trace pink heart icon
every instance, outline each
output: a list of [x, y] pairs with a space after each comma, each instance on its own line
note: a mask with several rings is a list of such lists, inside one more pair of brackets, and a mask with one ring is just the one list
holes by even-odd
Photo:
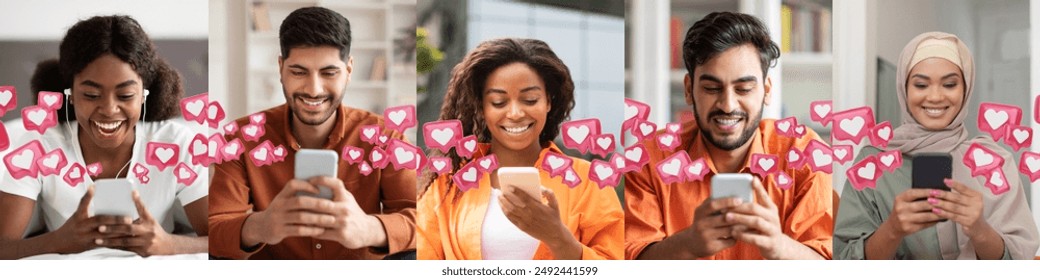
[[239, 128], [237, 122], [232, 121], [228, 123], [223, 126], [223, 131], [225, 135], [232, 135], [236, 132], [237, 132]]
[[699, 158], [692, 161], [684, 168], [685, 175], [685, 181], [689, 182], [698, 181], [702, 181], [705, 175], [711, 171], [707, 164], [706, 160], [703, 158]]
[[472, 135], [464, 137], [458, 141], [457, 146], [455, 150], [458, 155], [463, 158], [470, 158], [475, 152], [477, 147], [477, 143], [476, 136]]
[[260, 113], [255, 113], [249, 116], [249, 119], [250, 123], [255, 124], [260, 126], [264, 126], [266, 123], [266, 113], [264, 112], [258, 112]]
[[35, 163], [37, 166], [39, 171], [39, 175], [45, 176], [50, 175], [56, 175], [60, 174], [62, 168], [66, 166], [68, 162], [65, 153], [60, 147], [44, 154], [40, 157], [37, 158]]
[[805, 158], [802, 152], [797, 148], [792, 146], [789, 151], [785, 155], [786, 159], [788, 168], [795, 169], [799, 169], [806, 163]]
[[[5, 126], [4, 127], [3, 122], [0, 122], [0, 151], [4, 151], [8, 149], [10, 146], [10, 141], [8, 133]], [[2, 115], [3, 111], [0, 111], [0, 115]]]
[[383, 147], [385, 147], [388, 142], [389, 139], [387, 135], [380, 135], [378, 138], [378, 146]]
[[822, 100], [820, 101], [815, 101], [810, 103], [810, 119], [821, 124], [821, 125], [826, 126], [831, 122], [832, 106], [832, 100]]
[[833, 169], [832, 165], [834, 160], [833, 152], [830, 147], [826, 144], [818, 140], [814, 139], [806, 147], [806, 149], [802, 152], [806, 162], [813, 172], [820, 171], [826, 173], [831, 174]]
[[615, 150], [615, 139], [613, 133], [609, 133], [603, 134], [596, 135], [592, 137], [593, 141], [590, 143], [590, 151], [594, 154], [598, 155], [605, 158], [607, 155]]
[[203, 93], [182, 99], [180, 102], [180, 107], [182, 115], [186, 121], [194, 121], [202, 125], [206, 120], [204, 113], [206, 107], [209, 102], [208, 97], [208, 93]]
[[588, 177], [593, 182], [599, 185], [599, 189], [616, 186], [620, 180], [620, 174], [611, 163], [598, 159], [594, 159], [591, 163]]
[[677, 134], [679, 134], [681, 129], [681, 124], [679, 123], [667, 123], [665, 126], [666, 131], [670, 133]]
[[396, 106], [385, 109], [383, 114], [384, 118], [384, 127], [388, 130], [395, 130], [403, 133], [406, 129], [416, 126], [415, 105], [405, 105], [401, 106]]
[[1019, 171], [1024, 174], [1028, 176], [1030, 180], [1035, 182], [1040, 176], [1040, 153], [1027, 151], [1022, 153], [1019, 163]]
[[35, 131], [42, 135], [49, 128], [56, 126], [57, 121], [55, 112], [40, 106], [28, 106], [22, 109], [22, 120], [24, 127], [27, 131]]
[[213, 158], [209, 157], [210, 152], [208, 143], [209, 143], [208, 137], [201, 133], [195, 135], [195, 137], [191, 140], [189, 148], [189, 154], [192, 156], [191, 163], [195, 165], [208, 166], [213, 163]]
[[222, 105], [217, 101], [212, 101], [207, 105], [206, 112], [206, 120], [210, 128], [216, 129], [219, 125], [225, 118], [225, 113]]
[[627, 169], [627, 165], [624, 157], [622, 153], [613, 153], [608, 161], [613, 164], [614, 168], [620, 173], [625, 173]]
[[94, 163], [88, 164], [86, 167], [87, 174], [90, 176], [99, 176], [103, 171], [103, 167], [100, 162], [96, 162]]
[[391, 154], [389, 158], [395, 169], [396, 170], [404, 169], [419, 170], [421, 158], [421, 150], [417, 147], [401, 140], [393, 139], [387, 147], [386, 151]]
[[1031, 144], [1033, 136], [1033, 131], [1030, 127], [1026, 126], [1008, 126], [1007, 128], [1009, 131], [1005, 133], [1004, 141], [1007, 145], [1011, 147], [1016, 151], [1018, 151], [1024, 147], [1029, 147]]
[[637, 119], [638, 120], [646, 121], [648, 117], [650, 112], [650, 106], [647, 104], [626, 97], [624, 101], [625, 105], [625, 111], [624, 120], [622, 126], [622, 131], [627, 131], [637, 123]]
[[15, 87], [11, 86], [0, 86], [0, 116], [4, 115], [7, 112], [15, 110], [17, 107], [17, 92]]
[[793, 180], [787, 173], [783, 171], [780, 171], [776, 174], [775, 178], [776, 186], [783, 190], [787, 190], [791, 188], [793, 181]]
[[688, 154], [684, 151], [679, 151], [666, 158], [656, 165], [656, 169], [659, 174], [662, 181], [666, 184], [676, 183], [682, 181], [685, 177], [685, 170], [690, 161]]
[[854, 188], [855, 189], [861, 191], [866, 188], [876, 188], [876, 183], [881, 174], [881, 169], [878, 167], [877, 158], [874, 154], [865, 158], [851, 167], [846, 171], [846, 175], [849, 181]]
[[985, 102], [980, 104], [977, 121], [979, 131], [990, 134], [994, 141], [999, 141], [1003, 138], [1008, 126], [1018, 126], [1021, 120], [1022, 114], [1021, 108], [1015, 106], [996, 103]]
[[63, 177], [63, 181], [67, 183], [71, 187], [75, 187], [84, 181], [84, 176], [86, 173], [86, 171], [81, 164], [77, 162], [73, 162], [71, 166], [67, 169]]
[[174, 169], [176, 179], [177, 177], [177, 182], [185, 186], [190, 186], [194, 183], [196, 179], [198, 174], [189, 166], [181, 162]]
[[257, 142], [265, 133], [265, 127], [260, 125], [250, 123], [242, 126], [240, 131], [242, 138], [246, 141]]
[[893, 130], [889, 121], [884, 121], [884, 122], [876, 124], [870, 131], [869, 137], [868, 137], [872, 145], [881, 148], [886, 148], [893, 135], [892, 136]]
[[667, 132], [658, 134], [656, 138], [658, 146], [662, 151], [669, 152], [673, 151], [680, 144], [681, 140], [677, 134]]
[[140, 184], [148, 184], [150, 181], [150, 177], [147, 175], [141, 175], [143, 176], [138, 177]]
[[63, 104], [63, 99], [64, 95], [62, 93], [46, 91], [40, 91], [38, 94], [38, 101], [37, 105], [49, 111], [55, 111], [61, 108]]
[[563, 175], [563, 182], [570, 188], [576, 187], [582, 183], [582, 180], [573, 169], [572, 167], [568, 167], [565, 171]]
[[251, 161], [255, 166], [259, 167], [269, 165], [273, 162], [273, 151], [274, 147], [269, 140], [267, 140], [258, 145], [249, 151], [248, 155]]
[[575, 149], [582, 153], [587, 152], [591, 147], [593, 141], [588, 141], [592, 136], [601, 134], [599, 119], [581, 119], [583, 120], [569, 121], [561, 124], [561, 130], [564, 146], [571, 149]]
[[839, 164], [844, 164], [852, 160], [853, 156], [853, 147], [850, 145], [832, 145], [831, 150], [832, 150], [832, 154], [834, 158], [834, 162], [836, 162]]
[[626, 163], [626, 171], [633, 171], [641, 169], [645, 165], [649, 162], [649, 153], [645, 149], [644, 144], [636, 144], [625, 149], [624, 156]]
[[844, 140], [851, 141], [857, 145], [861, 142], [863, 137], [868, 135], [868, 132], [875, 126], [873, 110], [869, 106], [864, 106], [839, 112], [833, 113], [832, 118], [833, 123], [832, 136], [834, 140]]
[[139, 163], [135, 163], [132, 170], [133, 170], [134, 175], [139, 178], [148, 174], [149, 174], [150, 170], [146, 167], [143, 165]]
[[793, 129], [792, 139], [793, 138], [800, 138], [805, 135], [806, 131], [806, 129], [805, 125], [799, 125]]
[[364, 142], [374, 145], [378, 144], [378, 138], [381, 134], [381, 127], [377, 125], [366, 125], [360, 127], [360, 139]]
[[358, 165], [359, 171], [362, 175], [367, 176], [372, 173], [373, 169], [369, 163], [363, 161]]
[[449, 173], [451, 171], [452, 165], [451, 159], [447, 157], [430, 157], [430, 167], [436, 174], [441, 175]]
[[997, 168], [991, 171], [990, 171], [988, 176], [986, 176], [986, 181], [984, 185], [991, 190], [992, 195], [999, 195], [1008, 192], [1010, 189], [1007, 179], [1001, 168]]
[[657, 127], [655, 123], [647, 121], [637, 120], [637, 122], [632, 128], [632, 135], [636, 138], [638, 142], [641, 142], [651, 138], [653, 134], [657, 131]]
[[1004, 159], [996, 153], [977, 143], [972, 143], [969, 147], [962, 161], [964, 165], [968, 167], [971, 172], [972, 177], [986, 175], [994, 169], [997, 169], [1004, 165]]
[[[237, 154], [233, 153], [227, 156], [231, 156], [234, 158], [225, 159], [225, 155], [223, 151], [227, 143], [223, 135], [220, 135], [219, 133], [215, 133], [210, 135], [207, 142], [208, 143], [207, 148], [208, 152], [207, 155], [212, 161], [212, 163], [217, 164], [221, 163], [226, 160], [230, 160], [237, 159]], [[241, 146], [240, 140], [237, 145]], [[234, 149], [237, 151], [240, 149]]]
[[238, 160], [245, 150], [245, 146], [243, 144], [240, 139], [236, 138], [228, 142], [220, 147], [220, 152], [224, 161]]
[[273, 159], [272, 163], [282, 162], [284, 161], [286, 157], [288, 152], [284, 145], [279, 145], [273, 148], [272, 153]]
[[901, 167], [903, 162], [902, 157], [901, 151], [897, 150], [892, 150], [883, 152], [877, 154], [878, 162], [882, 170], [888, 172], [892, 172], [897, 169]]
[[3, 160], [8, 171], [14, 179], [19, 179], [27, 177], [37, 178], [39, 172], [39, 168], [36, 163], [38, 158], [43, 156], [43, 147], [39, 140], [32, 140], [27, 143], [11, 151], [11, 152], [4, 156]]
[[779, 169], [779, 158], [775, 155], [755, 153], [751, 155], [751, 164], [750, 169], [753, 173], [758, 175], [764, 178], [771, 174], [775, 174]]
[[369, 160], [373, 168], [383, 169], [387, 166], [389, 162], [389, 158], [387, 155], [386, 151], [378, 147], [373, 147], [369, 153]]
[[559, 153], [551, 152], [546, 152], [540, 165], [543, 170], [547, 171], [550, 175], [550, 177], [563, 176], [566, 170], [567, 170], [572, 166], [573, 160], [569, 157]]
[[499, 167], [499, 164], [497, 158], [494, 154], [491, 154], [474, 160], [478, 169], [482, 173], [491, 173]]
[[364, 161], [364, 150], [360, 148], [353, 146], [344, 146], [341, 153], [341, 158], [349, 164], [356, 164], [360, 163]]
[[146, 163], [156, 167], [161, 172], [167, 167], [176, 165], [179, 159], [180, 149], [177, 144], [158, 142], [148, 142], [146, 146]]
[[447, 120], [445, 121], [428, 122], [423, 125], [423, 136], [424, 142], [428, 148], [441, 150], [440, 151], [446, 153], [452, 148], [456, 146], [459, 139], [463, 137], [462, 125], [459, 120]]
[[478, 187], [479, 185], [478, 183], [483, 173], [479, 172], [476, 165], [476, 161], [471, 161], [471, 162], [463, 166], [459, 171], [454, 174], [453, 178], [454, 184], [462, 191], [466, 191]]
[[787, 117], [774, 122], [774, 126], [779, 135], [790, 137], [794, 137], [795, 133], [794, 132], [794, 128], [798, 126], [797, 118], [793, 117]]

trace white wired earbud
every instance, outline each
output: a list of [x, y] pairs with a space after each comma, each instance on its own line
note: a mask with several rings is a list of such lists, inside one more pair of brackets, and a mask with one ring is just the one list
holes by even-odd
[[64, 103], [65, 108], [64, 113], [66, 120], [65, 119], [66, 123], [65, 125], [67, 132], [68, 130], [68, 137], [75, 137], [71, 129], [71, 121], [68, 115], [68, 112], [71, 106], [71, 102], [69, 100], [71, 96], [71, 88], [66, 88], [63, 92], [65, 96], [64, 100], [63, 100], [65, 104]]
[[141, 121], [144, 122], [145, 120], [146, 113], [147, 109], [147, 97], [150, 93], [151, 92], [147, 89], [144, 89], [143, 92], [142, 111], [142, 116]]

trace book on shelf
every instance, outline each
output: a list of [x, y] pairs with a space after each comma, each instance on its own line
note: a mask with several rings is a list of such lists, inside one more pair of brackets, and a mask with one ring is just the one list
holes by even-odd
[[386, 80], [387, 62], [385, 56], [381, 55], [373, 59], [371, 68], [370, 81], [382, 81]]
[[670, 45], [671, 65], [671, 69], [682, 69], [685, 67], [683, 59], [682, 44], [685, 38], [685, 33], [686, 31], [683, 27], [683, 22], [681, 18], [674, 16], [670, 17]]
[[804, 1], [783, 2], [781, 9], [781, 43], [780, 47], [782, 52], [811, 53], [830, 53], [832, 48], [831, 35], [832, 26], [831, 11], [825, 7]]
[[262, 32], [267, 31], [271, 31], [272, 29], [271, 23], [269, 15], [269, 9], [266, 2], [254, 2], [252, 9], [252, 26], [254, 31]]

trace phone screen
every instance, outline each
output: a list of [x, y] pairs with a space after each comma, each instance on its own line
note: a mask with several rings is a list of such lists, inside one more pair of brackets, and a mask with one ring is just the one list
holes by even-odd
[[917, 188], [938, 189], [947, 191], [951, 190], [944, 184], [944, 179], [952, 177], [952, 161], [951, 156], [947, 153], [925, 153], [914, 156], [912, 160], [912, 188]]

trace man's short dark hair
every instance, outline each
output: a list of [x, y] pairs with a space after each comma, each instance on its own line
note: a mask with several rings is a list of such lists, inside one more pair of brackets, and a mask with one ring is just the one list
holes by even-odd
[[352, 38], [349, 21], [339, 13], [323, 7], [306, 7], [294, 11], [283, 20], [279, 32], [279, 36], [282, 58], [288, 58], [291, 48], [305, 47], [331, 46], [339, 49], [341, 60], [346, 61], [349, 55]]
[[745, 14], [726, 12], [713, 12], [695, 23], [688, 31], [683, 42], [683, 58], [689, 75], [693, 76], [695, 67], [704, 63], [730, 48], [746, 44], [750, 44], [756, 48], [760, 57], [763, 80], [767, 75], [768, 69], [775, 64], [780, 55], [780, 51], [777, 45], [772, 41], [764, 24], [755, 17]]

